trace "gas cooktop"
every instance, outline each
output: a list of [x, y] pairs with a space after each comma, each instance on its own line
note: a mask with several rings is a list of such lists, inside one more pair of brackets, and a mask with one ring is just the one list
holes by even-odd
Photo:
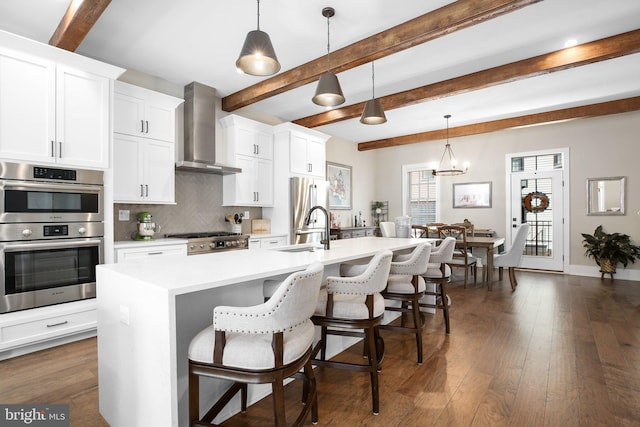
[[213, 231], [211, 232], [199, 232], [185, 233], [167, 234], [166, 237], [188, 239], [187, 251], [187, 255], [194, 255], [238, 249], [248, 249], [248, 245], [249, 235], [238, 234], [225, 231]]

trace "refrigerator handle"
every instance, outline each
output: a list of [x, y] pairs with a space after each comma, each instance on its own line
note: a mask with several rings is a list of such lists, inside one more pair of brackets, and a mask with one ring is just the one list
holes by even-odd
[[[308, 209], [311, 209], [314, 205], [315, 207], [316, 195], [316, 188], [315, 184], [311, 184], [309, 187], [309, 192]], [[312, 217], [310, 219], [310, 225], [314, 223], [315, 223], [315, 212]]]

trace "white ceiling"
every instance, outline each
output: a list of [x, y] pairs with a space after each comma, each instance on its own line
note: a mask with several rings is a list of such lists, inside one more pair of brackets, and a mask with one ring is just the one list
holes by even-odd
[[[246, 33], [256, 27], [256, 0], [221, 1], [211, 0], [113, 0], [76, 52], [116, 65], [144, 72], [181, 86], [196, 81], [215, 87], [222, 97], [265, 79], [236, 73], [235, 63]], [[376, 61], [375, 93], [378, 97], [561, 49], [567, 39], [575, 39], [580, 44], [640, 28], [640, 0], [546, 0], [541, 2]], [[316, 128], [332, 135], [359, 142], [444, 128], [444, 114], [452, 114], [450, 126], [457, 126], [640, 95], [640, 57], [639, 53], [624, 57], [389, 111], [387, 124], [366, 127], [354, 119]], [[335, 50], [450, 3], [444, 0], [350, 0], [346, 2], [322, 0], [262, 0], [261, 5], [261, 29], [269, 33], [284, 71], [326, 54], [326, 20], [321, 14], [322, 7], [333, 6], [337, 13], [331, 20], [331, 49]], [[70, 0], [1, 0], [0, 5], [0, 28], [46, 43], [53, 33]], [[244, 108], [291, 121], [325, 111], [310, 101], [316, 86], [312, 83]], [[348, 105], [371, 98], [371, 65], [366, 64], [338, 75]]]

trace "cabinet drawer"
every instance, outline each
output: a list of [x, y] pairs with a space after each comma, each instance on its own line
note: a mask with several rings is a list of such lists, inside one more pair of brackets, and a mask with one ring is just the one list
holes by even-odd
[[172, 256], [187, 256], [187, 244], [179, 244], [177, 245], [173, 245], [153, 246], [141, 248], [129, 249], [120, 249], [116, 250], [116, 261], [117, 263], [138, 261], [136, 260]]
[[97, 309], [92, 309], [85, 311], [66, 314], [5, 326], [0, 328], [0, 348], [5, 348], [52, 338], [84, 330], [95, 328], [97, 324]]
[[261, 247], [264, 248], [269, 248], [273, 247], [284, 246], [286, 243], [286, 239], [283, 235], [282, 237], [278, 237], [272, 238], [263, 239], [262, 242]]

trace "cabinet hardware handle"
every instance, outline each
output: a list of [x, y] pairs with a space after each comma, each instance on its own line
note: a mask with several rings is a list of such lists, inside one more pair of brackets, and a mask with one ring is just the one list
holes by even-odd
[[60, 158], [64, 157], [62, 155], [62, 143], [60, 140], [59, 145], [59, 150], [58, 157]]
[[149, 255], [160, 255], [164, 253], [161, 251], [159, 252], [151, 252], [147, 254]]
[[140, 184], [140, 189], [141, 189], [140, 193], [140, 197], [143, 197], [144, 195], [144, 189], [142, 184]]
[[49, 328], [64, 325], [68, 323], [68, 321], [63, 321], [58, 323], [52, 324], [47, 324], [46, 327]]
[[259, 192], [256, 192], [256, 202], [260, 201], [259, 200]]
[[259, 145], [256, 145], [256, 154], [259, 155], [260, 154], [259, 151]]
[[145, 185], [145, 197], [148, 197], [149, 194], [148, 189], [148, 185]]
[[144, 120], [141, 120], [141, 132], [144, 133]]
[[51, 157], [55, 157], [55, 141], [53, 140], [51, 140]]
[[146, 125], [146, 132], [148, 135], [149, 131], [149, 123], [148, 121], [149, 120], [145, 121]]

